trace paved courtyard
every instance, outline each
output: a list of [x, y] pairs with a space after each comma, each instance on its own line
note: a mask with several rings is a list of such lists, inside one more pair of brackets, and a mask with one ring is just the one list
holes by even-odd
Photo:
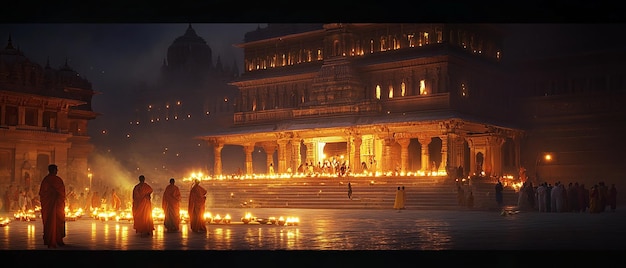
[[[249, 209], [236, 208], [210, 211], [223, 217], [228, 214], [233, 218], [231, 224], [208, 224], [208, 233], [200, 234], [190, 232], [187, 224], [183, 224], [180, 233], [166, 233], [161, 222], [156, 222], [154, 236], [141, 238], [132, 228], [132, 221], [106, 221], [85, 217], [66, 223], [67, 234], [65, 247], [49, 249], [42, 243], [42, 221], [12, 221], [8, 226], [0, 227], [0, 249], [4, 255], [15, 253], [17, 257], [23, 254], [52, 252], [83, 251], [109, 254], [146, 251], [168, 253], [200, 251], [212, 254], [218, 252], [251, 251], [333, 251], [372, 251], [374, 255], [382, 252], [395, 253], [435, 251], [439, 252], [454, 251], [495, 251], [562, 250], [608, 250], [624, 252], [626, 248], [624, 241], [626, 237], [626, 213], [620, 210], [595, 214], [583, 213], [552, 213], [522, 212], [503, 216], [499, 211], [447, 210], [375, 210], [259, 208]], [[257, 218], [282, 217], [298, 217], [299, 223], [293, 225], [241, 224], [241, 218], [248, 212]]]

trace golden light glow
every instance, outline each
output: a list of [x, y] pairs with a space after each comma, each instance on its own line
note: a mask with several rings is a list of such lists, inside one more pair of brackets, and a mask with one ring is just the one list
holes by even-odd
[[427, 93], [425, 82], [425, 80], [423, 79], [421, 80], [420, 81], [420, 95], [426, 95]]
[[552, 155], [550, 154], [545, 154], [544, 159], [547, 161], [551, 161], [552, 159]]

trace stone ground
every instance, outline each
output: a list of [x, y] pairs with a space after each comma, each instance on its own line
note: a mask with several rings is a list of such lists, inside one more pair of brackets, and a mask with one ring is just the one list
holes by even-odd
[[[275, 254], [287, 253], [287, 257], [307, 257], [310, 253], [315, 261], [331, 261], [335, 258], [346, 259], [353, 257], [361, 260], [375, 256], [375, 261], [391, 258], [443, 258], [437, 261], [453, 261], [482, 258], [509, 264], [509, 260], [524, 261], [526, 257], [538, 261], [542, 256], [559, 258], [559, 251], [571, 252], [561, 258], [578, 258], [582, 261], [595, 258], [600, 261], [612, 258], [624, 259], [626, 231], [626, 211], [607, 212], [595, 214], [585, 213], [554, 213], [522, 212], [503, 215], [500, 211], [445, 210], [309, 209], [265, 208], [249, 209], [236, 208], [209, 211], [222, 216], [229, 214], [232, 218], [231, 224], [207, 224], [208, 232], [203, 234], [190, 232], [186, 223], [182, 224], [180, 233], [166, 233], [161, 222], [155, 222], [155, 234], [151, 237], [141, 237], [135, 233], [131, 222], [104, 221], [86, 217], [66, 222], [66, 247], [51, 249], [42, 244], [42, 221], [12, 221], [8, 226], [0, 227], [0, 253], [3, 260], [20, 259], [31, 260], [30, 255], [54, 258], [58, 256], [79, 257], [94, 256], [95, 266], [101, 261], [108, 263], [122, 257], [137, 261], [146, 258], [155, 262], [156, 266], [164, 265], [164, 261], [202, 259], [224, 254], [233, 261], [250, 261], [249, 254], [257, 258], [276, 261]], [[249, 212], [257, 218], [281, 217], [298, 217], [299, 224], [287, 226], [260, 224], [241, 224], [241, 217]], [[602, 254], [591, 254], [587, 251], [598, 252]], [[244, 258], [239, 258], [237, 254], [243, 254]], [[121, 265], [127, 263], [119, 259]]]

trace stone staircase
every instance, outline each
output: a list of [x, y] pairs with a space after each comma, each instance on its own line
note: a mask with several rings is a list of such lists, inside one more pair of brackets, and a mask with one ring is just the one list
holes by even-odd
[[[471, 209], [457, 204], [457, 184], [452, 180], [440, 177], [351, 177], [336, 178], [306, 177], [308, 178], [270, 179], [253, 179], [241, 180], [235, 179], [204, 181], [200, 184], [208, 190], [207, 199], [207, 208], [227, 208], [240, 207], [263, 208], [306, 208], [335, 209], [392, 209], [394, 203], [397, 187], [405, 186], [405, 209]], [[495, 201], [493, 184], [478, 183], [471, 186], [464, 185], [466, 195], [472, 189], [475, 200], [473, 209], [498, 209]], [[505, 188], [504, 199], [506, 205], [515, 205], [517, 201], [517, 195], [513, 189]], [[182, 207], [186, 207], [189, 190], [183, 185], [181, 192], [183, 200]], [[348, 181], [352, 184], [353, 194], [350, 200], [347, 195]]]

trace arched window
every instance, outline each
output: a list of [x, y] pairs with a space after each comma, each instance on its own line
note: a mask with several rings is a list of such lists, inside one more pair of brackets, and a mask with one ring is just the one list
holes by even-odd
[[406, 96], [406, 86], [405, 82], [402, 82], [401, 85], [401, 95], [402, 97]]
[[394, 97], [393, 86], [391, 85], [389, 85], [388, 96], [389, 99], [392, 99]]
[[428, 93], [426, 88], [426, 84], [424, 79], [420, 80], [420, 95], [427, 95]]
[[341, 53], [340, 44], [339, 40], [334, 40], [333, 45], [333, 56], [341, 56]]
[[376, 99], [380, 100], [381, 98], [381, 90], [380, 85], [377, 85], [376, 88], [376, 93], [375, 91], [376, 97]]

